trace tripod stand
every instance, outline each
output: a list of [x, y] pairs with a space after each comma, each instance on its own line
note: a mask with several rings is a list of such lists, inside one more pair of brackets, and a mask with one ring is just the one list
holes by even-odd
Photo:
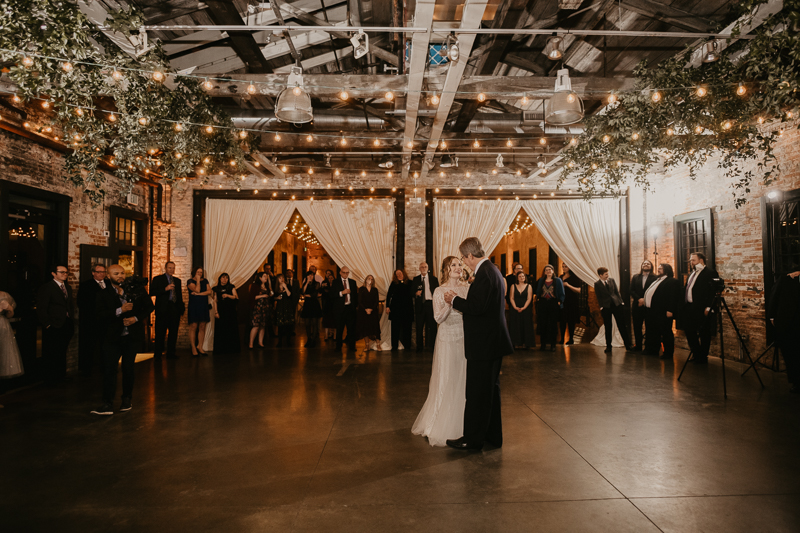
[[[722, 371], [724, 398], [727, 398], [727, 388], [725, 371], [724, 338], [722, 326], [723, 322], [720, 306], [724, 307], [727, 315], [738, 337], [741, 346], [744, 350], [748, 360], [751, 362], [751, 366], [756, 374], [763, 389], [764, 385], [757, 370], [739, 329], [721, 292], [717, 292], [711, 307], [717, 311], [718, 321], [718, 330], [720, 349], [720, 356], [722, 363]], [[694, 353], [690, 352], [678, 377], [679, 382], [689, 362], [693, 357]]]
[[[772, 370], [779, 372], [780, 370], [779, 351], [779, 347], [773, 342], [768, 345], [762, 354], [757, 357], [744, 371], [741, 375], [743, 376], [751, 369], [755, 369], [755, 365], [772, 349], [774, 349], [773, 359]], [[762, 362], [762, 366], [765, 366]]]

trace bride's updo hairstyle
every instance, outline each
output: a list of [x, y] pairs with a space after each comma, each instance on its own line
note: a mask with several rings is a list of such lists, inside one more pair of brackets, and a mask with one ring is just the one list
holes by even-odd
[[449, 281], [450, 277], [450, 263], [455, 259], [459, 259], [455, 256], [447, 256], [443, 261], [441, 268], [440, 281], [440, 285], [444, 285]]

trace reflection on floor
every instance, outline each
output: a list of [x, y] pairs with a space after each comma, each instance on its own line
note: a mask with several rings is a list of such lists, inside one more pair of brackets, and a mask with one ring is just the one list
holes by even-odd
[[763, 371], [766, 389], [761, 390], [752, 372], [742, 379], [733, 367], [728, 369], [728, 401], [722, 400], [721, 366], [690, 367], [680, 384], [675, 379], [685, 354], [674, 363], [616, 350], [611, 358], [594, 346], [559, 347], [558, 352], [521, 352], [505, 359], [502, 380], [505, 447], [469, 454], [430, 446], [409, 430], [426, 397], [432, 354], [376, 352], [358, 356], [324, 347], [305, 351], [298, 335], [295, 348], [246, 351], [238, 355], [194, 359], [183, 353], [177, 361], [149, 361], [138, 364], [133, 410], [102, 419], [88, 415], [99, 399], [100, 377], [79, 378], [56, 389], [32, 388], [0, 397], [0, 439], [4, 458], [0, 480], [0, 526], [3, 531], [223, 531], [227, 532], [270, 531], [799, 531], [800, 523], [800, 398], [789, 394], [785, 375]]

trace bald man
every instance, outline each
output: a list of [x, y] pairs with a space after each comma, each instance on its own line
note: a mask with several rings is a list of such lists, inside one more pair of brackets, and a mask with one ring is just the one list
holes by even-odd
[[103, 403], [100, 408], [91, 411], [92, 414], [109, 416], [113, 414], [113, 401], [116, 393], [117, 369], [122, 358], [123, 389], [120, 411], [129, 411], [132, 407], [132, 393], [134, 382], [134, 365], [137, 351], [142, 347], [144, 339], [144, 323], [154, 309], [151, 299], [145, 290], [140, 295], [127, 294], [122, 286], [125, 279], [125, 270], [120, 264], [108, 266], [107, 272], [111, 287], [99, 293], [97, 303], [97, 317], [100, 324], [99, 330], [104, 332], [103, 347]]
[[437, 330], [437, 324], [433, 315], [433, 293], [439, 285], [439, 281], [434, 275], [429, 272], [429, 267], [426, 262], [422, 262], [419, 266], [420, 275], [416, 276], [412, 282], [412, 289], [414, 296], [416, 327], [416, 351], [421, 352], [424, 346], [431, 349], [434, 347]]

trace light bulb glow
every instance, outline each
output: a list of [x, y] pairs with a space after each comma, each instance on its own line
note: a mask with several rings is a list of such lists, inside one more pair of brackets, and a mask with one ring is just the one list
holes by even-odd
[[739, 84], [736, 91], [736, 94], [740, 96], [744, 96], [745, 95], [747, 91], [746, 87], [742, 84]]
[[176, 123], [174, 127], [175, 131], [179, 132], [183, 130], [183, 128], [182, 124], [178, 123]]
[[633, 141], [637, 141], [639, 138], [639, 134], [635, 132], [634, 132], [631, 137], [631, 138]]
[[300, 96], [302, 92], [302, 90], [299, 86], [295, 86], [293, 89], [293, 94], [296, 96]]
[[611, 138], [609, 135], [605, 135], [602, 137], [602, 141], [605, 143], [606, 143], [610, 142]]
[[616, 103], [618, 99], [616, 95], [612, 93], [611, 93], [608, 98], [608, 104], [612, 104]]
[[475, 139], [473, 143], [473, 147], [475, 148], [479, 148], [480, 147], [480, 143], [479, 143], [478, 139]]
[[154, 71], [152, 75], [152, 79], [157, 82], [161, 82], [164, 81], [165, 76], [163, 72], [158, 71]]
[[248, 132], [243, 130], [239, 132], [239, 137], [242, 139], [246, 138], [248, 136]]
[[657, 103], [658, 102], [661, 100], [661, 93], [658, 91], [654, 91], [651, 96], [652, 101]]
[[545, 145], [547, 144], [547, 139], [543, 137], [539, 139], [539, 144], [544, 146]]
[[380, 146], [380, 142], [377, 138], [373, 141], [373, 145], [377, 147]]
[[147, 125], [148, 121], [146, 117], [140, 117], [138, 120], [139, 124], [143, 126], [146, 125]]
[[312, 142], [313, 140], [313, 136], [309, 134], [306, 138], [307, 142]]
[[668, 128], [666, 131], [666, 133], [669, 137], [670, 136], [674, 135], [674, 130], [672, 128]]
[[210, 126], [206, 126], [205, 131], [208, 134], [212, 134], [214, 130], [213, 131], [213, 127], [209, 125]]
[[521, 100], [521, 102], [523, 105], [527, 105], [529, 102], [528, 96], [524, 95]]
[[696, 93], [698, 97], [703, 97], [707, 94], [707, 90], [703, 87], [698, 87]]
[[348, 92], [344, 90], [342, 90], [339, 94], [340, 99], [343, 100], [348, 100], [349, 96]]
[[391, 101], [394, 99], [394, 95], [392, 91], [387, 91], [384, 96], [384, 97], [387, 101]]
[[479, 102], [485, 102], [486, 98], [486, 95], [483, 93], [479, 93], [477, 98]]
[[73, 67], [72, 63], [68, 62], [63, 62], [61, 65], [62, 70], [63, 70], [66, 72], [72, 71]]
[[211, 91], [213, 88], [214, 87], [212, 82], [207, 78], [206, 78], [202, 85], [205, 90]]
[[248, 86], [247, 89], [247, 93], [251, 95], [252, 95], [256, 94], [257, 90], [256, 86], [251, 82]]
[[508, 147], [512, 147], [513, 145], [512, 141], [510, 140], [512, 139], [508, 139], [506, 145]]
[[280, 134], [276, 133], [274, 136], [275, 141], [280, 141], [281, 139], [281, 138]]
[[26, 56], [22, 58], [22, 64], [27, 68], [29, 68], [33, 66], [34, 62], [33, 58]]
[[436, 93], [434, 92], [431, 98], [431, 104], [434, 105], [438, 105], [440, 100]]
[[699, 125], [697, 126], [696, 126], [694, 131], [695, 131], [696, 134], [701, 134], [704, 130], [705, 129], [701, 126]]

